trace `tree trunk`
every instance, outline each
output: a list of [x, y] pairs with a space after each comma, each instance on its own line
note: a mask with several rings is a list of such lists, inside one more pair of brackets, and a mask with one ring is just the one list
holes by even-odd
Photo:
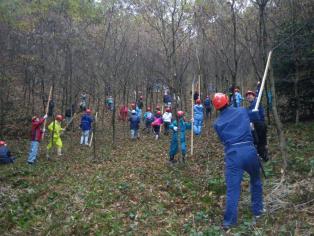
[[287, 161], [288, 157], [286, 139], [284, 133], [283, 126], [280, 119], [277, 109], [276, 95], [274, 78], [272, 69], [270, 66], [270, 77], [271, 91], [273, 95], [272, 110], [274, 116], [277, 133], [278, 134], [280, 150], [282, 155], [283, 165], [283, 166], [284, 171], [287, 167]]

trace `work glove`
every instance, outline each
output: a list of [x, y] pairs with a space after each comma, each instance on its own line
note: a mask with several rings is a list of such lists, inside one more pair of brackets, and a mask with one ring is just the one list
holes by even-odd
[[45, 119], [47, 119], [48, 115], [46, 114], [42, 117]]
[[175, 131], [179, 130], [178, 129], [178, 127], [174, 126], [173, 129]]

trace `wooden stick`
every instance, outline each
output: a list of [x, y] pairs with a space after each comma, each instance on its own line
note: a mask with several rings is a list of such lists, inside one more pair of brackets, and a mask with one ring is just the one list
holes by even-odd
[[[192, 88], [191, 104], [191, 114], [193, 120], [194, 118], [194, 108], [193, 110], [194, 106], [194, 81], [193, 79]], [[194, 142], [193, 137], [194, 135], [193, 134], [194, 130], [193, 132], [193, 123], [195, 122], [191, 121], [191, 157], [193, 154], [193, 144], [194, 146], [193, 140]]]
[[[162, 117], [163, 116], [164, 110], [164, 105], [162, 105], [161, 112]], [[161, 125], [160, 128], [160, 135], [162, 133], [162, 129], [163, 125]]]
[[[45, 112], [46, 116], [48, 114], [49, 106], [52, 94], [53, 85], [52, 87], [51, 85], [49, 94], [48, 99], [48, 100]], [[46, 130], [46, 125], [47, 119], [45, 119], [43, 126], [43, 131], [42, 140], [44, 139], [44, 135]]]
[[[93, 139], [94, 133], [95, 132], [92, 132], [90, 141], [89, 146], [90, 147], [91, 147]], [[95, 118], [95, 122], [97, 122], [97, 118], [98, 112], [96, 112]]]
[[267, 63], [265, 69], [261, 85], [258, 96], [257, 101], [255, 105], [255, 109], [254, 107], [253, 111], [258, 111], [258, 109], [261, 99], [264, 87], [265, 82], [267, 77], [268, 72], [271, 58], [272, 54], [272, 50], [271, 50], [268, 55]]

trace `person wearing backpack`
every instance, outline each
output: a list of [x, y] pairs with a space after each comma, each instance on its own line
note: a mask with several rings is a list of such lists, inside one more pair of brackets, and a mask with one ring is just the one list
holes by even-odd
[[137, 115], [135, 110], [132, 110], [131, 112], [131, 116], [129, 117], [130, 127], [131, 139], [133, 140], [137, 138], [138, 140], [139, 138], [139, 133], [138, 133], [140, 121], [140, 117]]
[[171, 108], [167, 107], [165, 112], [162, 117], [164, 125], [164, 135], [166, 135], [166, 137], [169, 133], [169, 127], [171, 123], [172, 119], [172, 117]]
[[157, 111], [155, 116], [154, 119], [154, 120], [151, 125], [152, 125], [155, 135], [155, 139], [158, 140], [160, 136], [160, 127], [163, 123], [162, 114], [161, 116], [161, 111]]
[[145, 129], [147, 133], [149, 133], [151, 128], [151, 125], [154, 120], [154, 116], [152, 112], [151, 111], [151, 107], [147, 107], [147, 109], [145, 113], [144, 114], [144, 120], [145, 126], [144, 131]]
[[204, 103], [206, 118], [207, 120], [208, 118], [211, 119], [212, 103], [209, 95], [207, 95], [205, 100]]
[[194, 134], [196, 135], [200, 135], [202, 130], [203, 122], [203, 117], [204, 109], [202, 104], [201, 103], [201, 99], [197, 99], [196, 102], [197, 103], [193, 106], [194, 114], [194, 122], [193, 126]]

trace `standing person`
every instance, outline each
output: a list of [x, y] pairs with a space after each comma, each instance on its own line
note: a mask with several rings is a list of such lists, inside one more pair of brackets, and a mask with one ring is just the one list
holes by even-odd
[[38, 116], [34, 116], [32, 119], [31, 138], [31, 145], [28, 158], [27, 163], [31, 165], [35, 163], [37, 161], [37, 157], [39, 145], [42, 139], [43, 133], [43, 131], [41, 127], [47, 117], [48, 117], [47, 114], [43, 116], [45, 117], [39, 118]]
[[112, 111], [114, 106], [114, 103], [113, 98], [114, 97], [110, 96], [106, 99], [107, 110]]
[[234, 90], [234, 92], [231, 98], [232, 104], [235, 107], [242, 107], [243, 98], [241, 94], [240, 93], [239, 87], [238, 89], [237, 86]]
[[5, 164], [14, 163], [14, 162], [16, 158], [11, 156], [11, 153], [8, 147], [7, 146], [6, 142], [2, 140], [0, 140], [0, 164]]
[[205, 100], [204, 103], [205, 111], [207, 120], [209, 117], [211, 120], [212, 103], [209, 95], [207, 95]]
[[65, 130], [61, 127], [61, 123], [63, 120], [63, 116], [59, 114], [60, 115], [57, 115], [54, 121], [49, 124], [48, 129], [52, 136], [48, 145], [47, 146], [47, 153], [46, 155], [48, 160], [50, 157], [50, 151], [53, 146], [56, 146], [57, 148], [57, 155], [60, 156], [62, 155], [62, 150], [63, 144], [60, 136], [61, 136], [63, 130]]
[[172, 102], [172, 98], [171, 95], [169, 95], [167, 91], [166, 91], [163, 97], [164, 106], [167, 107], [171, 107]]
[[195, 135], [200, 135], [202, 130], [203, 120], [204, 107], [203, 106], [200, 99], [198, 99], [197, 98], [196, 103], [193, 107], [194, 113], [194, 124], [193, 126]]
[[128, 113], [128, 109], [127, 105], [124, 105], [120, 107], [119, 114], [119, 120], [126, 121], [127, 121]]
[[[175, 156], [178, 152], [179, 147], [178, 140], [178, 133], [180, 133], [180, 149], [182, 154], [182, 158], [183, 162], [185, 161], [186, 151], [186, 130], [192, 129], [191, 128], [191, 123], [185, 122], [184, 117], [184, 112], [182, 111], [178, 111], [176, 115], [177, 117], [178, 118], [171, 123], [170, 128], [173, 132], [171, 141], [169, 154], [170, 158], [170, 163], [175, 163]], [[178, 123], [177, 119], [179, 121], [179, 125]]]
[[164, 135], [168, 135], [169, 133], [169, 127], [171, 123], [172, 119], [172, 113], [170, 108], [168, 106], [165, 111], [165, 112], [162, 117], [164, 125]]
[[139, 135], [138, 133], [140, 121], [140, 117], [138, 116], [137, 115], [135, 110], [132, 110], [131, 113], [131, 115], [129, 119], [130, 125], [131, 139], [133, 140], [137, 138], [138, 139], [139, 139]]
[[151, 111], [151, 107], [147, 107], [147, 111], [144, 114], [144, 118], [145, 126], [144, 131], [145, 129], [147, 133], [149, 133], [151, 128], [151, 125], [154, 120], [154, 116], [152, 112]]
[[215, 122], [214, 127], [221, 141], [225, 147], [225, 175], [227, 188], [226, 193], [226, 207], [224, 215], [223, 226], [225, 230], [237, 224], [237, 213], [238, 203], [240, 196], [242, 178], [245, 170], [250, 176], [250, 185], [253, 216], [258, 217], [264, 212], [263, 207], [263, 193], [260, 175], [260, 169], [258, 157], [251, 132], [249, 116], [245, 108], [240, 108], [228, 107], [228, 97], [222, 93], [215, 93], [213, 100], [213, 104], [216, 109], [220, 111], [220, 115]]
[[68, 108], [67, 110], [66, 108], [65, 117], [66, 125], [68, 126], [70, 123], [72, 119], [73, 113], [72, 112], [72, 108]]
[[90, 132], [92, 128], [93, 117], [92, 119], [91, 114], [91, 109], [86, 109], [85, 113], [81, 118], [80, 128], [82, 129], [82, 134], [80, 140], [80, 144], [83, 145], [89, 145], [89, 138]]
[[154, 119], [154, 120], [151, 125], [152, 125], [155, 135], [155, 139], [158, 140], [160, 136], [160, 126], [161, 126], [163, 122], [162, 118], [161, 111], [157, 111], [155, 116]]
[[196, 100], [199, 99], [199, 95], [200, 96], [198, 92], [199, 91], [195, 91], [193, 96], [194, 102], [195, 104], [196, 102]]
[[252, 111], [255, 107], [257, 101], [255, 92], [248, 90], [246, 93], [246, 98], [249, 103], [248, 112], [248, 114], [250, 118], [250, 122], [253, 123], [254, 128], [253, 132], [254, 144], [256, 145], [259, 156], [266, 162], [269, 160], [268, 154], [267, 139], [267, 127], [265, 123], [265, 118], [264, 109], [262, 105], [260, 104], [257, 112]]

